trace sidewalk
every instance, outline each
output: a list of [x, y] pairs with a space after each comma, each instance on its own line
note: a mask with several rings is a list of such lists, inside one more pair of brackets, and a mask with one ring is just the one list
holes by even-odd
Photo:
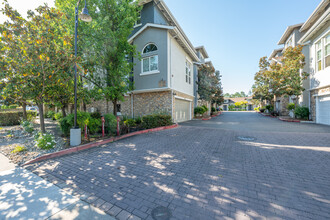
[[106, 219], [113, 220], [115, 219], [99, 209], [92, 206], [87, 203], [80, 200], [76, 197], [69, 195], [65, 191], [46, 181], [29, 171], [10, 163], [6, 157], [0, 154], [0, 217], [6, 219]]

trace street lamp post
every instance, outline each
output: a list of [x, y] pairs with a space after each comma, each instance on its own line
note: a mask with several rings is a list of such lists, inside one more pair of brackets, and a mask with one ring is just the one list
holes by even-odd
[[[81, 144], [81, 130], [77, 124], [77, 66], [75, 62], [74, 88], [74, 126], [70, 131], [70, 145], [73, 146], [77, 146]], [[86, 0], [85, 1], [85, 6], [82, 11], [83, 12], [79, 15], [78, 16], [79, 5], [81, 1], [82, 0], [79, 0], [75, 9], [75, 57], [77, 57], [77, 45], [78, 25], [78, 18], [79, 18], [83, 21], [87, 22], [91, 22], [92, 20], [91, 16], [89, 15], [87, 7]]]

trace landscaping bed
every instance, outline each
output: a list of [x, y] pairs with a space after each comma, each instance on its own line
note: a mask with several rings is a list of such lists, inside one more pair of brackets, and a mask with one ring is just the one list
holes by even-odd
[[[45, 124], [47, 133], [42, 136], [39, 132], [39, 120], [37, 119], [30, 122], [21, 122], [21, 125], [9, 126], [0, 126], [0, 153], [2, 153], [14, 163], [20, 165], [39, 157], [72, 148], [70, 144], [69, 136], [73, 121], [73, 117], [71, 113], [65, 118], [59, 118], [57, 121], [50, 118], [45, 119]], [[82, 130], [84, 131], [82, 122], [86, 121], [88, 129], [87, 138], [84, 136], [84, 132], [82, 134], [82, 145], [108, 139], [115, 137], [117, 133], [116, 129], [117, 121], [113, 115], [106, 116], [105, 130], [106, 132], [104, 137], [102, 137], [101, 122], [101, 116], [98, 114], [92, 114], [84, 112], [78, 112], [78, 123]], [[135, 119], [130, 119], [122, 117], [120, 122], [120, 130], [119, 135], [124, 135], [124, 136], [133, 132], [142, 131], [155, 128], [173, 125], [171, 117], [172, 116], [155, 114]]]

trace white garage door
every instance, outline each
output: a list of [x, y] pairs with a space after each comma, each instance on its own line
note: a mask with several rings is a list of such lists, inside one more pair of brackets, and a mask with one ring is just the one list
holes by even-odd
[[191, 119], [190, 116], [190, 111], [191, 102], [179, 99], [175, 99], [175, 104], [174, 121], [176, 122], [180, 122], [187, 121]]
[[316, 122], [322, 124], [330, 125], [330, 95], [326, 96], [322, 96], [318, 97], [317, 106], [316, 118]]

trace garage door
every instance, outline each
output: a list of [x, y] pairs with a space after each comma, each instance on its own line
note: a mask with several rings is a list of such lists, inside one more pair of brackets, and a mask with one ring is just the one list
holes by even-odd
[[330, 125], [330, 95], [326, 96], [322, 96], [318, 97], [317, 106], [316, 118], [316, 122], [322, 124]]
[[175, 107], [174, 118], [175, 122], [181, 122], [190, 120], [190, 111], [191, 102], [183, 100], [177, 99], [175, 99]]

